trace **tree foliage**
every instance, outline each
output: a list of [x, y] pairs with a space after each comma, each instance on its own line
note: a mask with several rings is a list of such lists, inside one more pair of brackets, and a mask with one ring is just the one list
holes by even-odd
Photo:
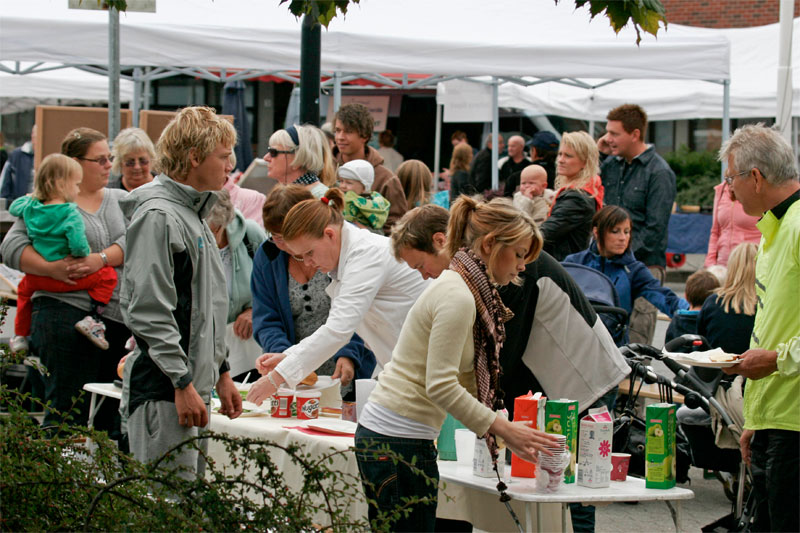
[[[596, 15], [605, 14], [608, 18], [612, 28], [617, 34], [630, 22], [633, 26], [637, 35], [636, 44], [641, 42], [641, 30], [656, 36], [662, 24], [666, 28], [665, 10], [660, 0], [573, 0], [577, 9], [588, 5], [592, 20]], [[326, 28], [334, 18], [340, 15], [345, 16], [351, 4], [358, 4], [361, 0], [279, 0], [280, 5], [288, 4], [289, 11], [297, 17], [310, 16]], [[114, 7], [121, 11], [125, 11], [127, 7], [127, 0], [96, 0], [99, 5], [103, 3], [110, 7]], [[541, 0], [519, 0], [532, 2]], [[563, 0], [553, 0], [557, 4]]]

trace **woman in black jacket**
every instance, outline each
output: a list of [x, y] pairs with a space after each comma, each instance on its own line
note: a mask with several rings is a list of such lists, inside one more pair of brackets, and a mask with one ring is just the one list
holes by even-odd
[[594, 213], [602, 207], [603, 187], [598, 173], [599, 167], [599, 154], [595, 142], [588, 133], [580, 131], [563, 134], [558, 153], [556, 186], [559, 187], [548, 219], [540, 227], [545, 240], [544, 249], [560, 262], [568, 255], [588, 248], [591, 235], [591, 221]]

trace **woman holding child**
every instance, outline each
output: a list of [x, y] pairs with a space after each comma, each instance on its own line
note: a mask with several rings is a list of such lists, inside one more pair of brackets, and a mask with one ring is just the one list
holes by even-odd
[[[90, 382], [109, 382], [115, 380], [117, 363], [126, 352], [124, 346], [130, 334], [123, 322], [117, 284], [97, 323], [97, 327], [105, 329], [104, 335], [109, 350], [104, 351], [76, 329], [76, 324], [94, 310], [89, 290], [56, 293], [37, 290], [33, 297], [31, 352], [40, 358], [49, 373], [45, 378], [45, 400], [50, 402], [52, 409], [45, 412], [44, 427], [59, 424], [73, 405], [72, 397], [78, 396], [84, 384]], [[111, 155], [106, 138], [101, 132], [87, 128], [78, 128], [68, 133], [61, 145], [61, 153], [80, 164], [82, 176], [74, 201], [83, 220], [90, 253], [80, 258], [70, 256], [54, 261], [47, 261], [32, 245], [24, 219], [17, 220], [0, 247], [0, 253], [8, 265], [24, 272], [52, 278], [69, 284], [101, 270], [106, 265], [114, 267], [119, 276], [124, 257], [126, 220], [118, 204], [119, 199], [127, 195], [124, 190], [106, 188], [111, 167]], [[115, 407], [108, 403], [94, 421], [99, 429], [114, 429]], [[86, 424], [88, 417], [88, 400], [78, 404], [78, 413], [71, 423]]]

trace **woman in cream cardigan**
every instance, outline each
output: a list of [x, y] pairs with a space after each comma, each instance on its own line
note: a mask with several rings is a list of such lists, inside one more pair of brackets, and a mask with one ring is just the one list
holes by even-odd
[[526, 460], [535, 461], [538, 453], [553, 438], [522, 423], [512, 423], [496, 412], [503, 409], [503, 394], [499, 387], [499, 352], [505, 338], [504, 324], [512, 315], [501, 301], [495, 286], [515, 282], [527, 263], [535, 259], [541, 250], [542, 240], [533, 222], [506, 202], [496, 200], [487, 204], [463, 196], [452, 206], [445, 247], [452, 258], [449, 267], [422, 294], [408, 314], [390, 362], [379, 376], [379, 381], [361, 415], [356, 435], [357, 458], [367, 498], [378, 503], [370, 508], [370, 518], [376, 518], [378, 511], [391, 511], [406, 497], [418, 497], [424, 500], [412, 506], [412, 512], [391, 526], [398, 531], [434, 531], [437, 488], [402, 462], [395, 463], [373, 450], [384, 445], [407, 461], [416, 458], [415, 466], [431, 478], [438, 480], [434, 441], [448, 412], [480, 436], [485, 436], [494, 460], [498, 457], [497, 437], [502, 437], [512, 450]]

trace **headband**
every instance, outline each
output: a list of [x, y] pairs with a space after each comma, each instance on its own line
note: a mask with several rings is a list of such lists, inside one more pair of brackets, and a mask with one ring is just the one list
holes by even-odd
[[290, 126], [285, 130], [289, 135], [293, 142], [296, 146], [299, 146], [299, 139], [297, 130], [293, 124], [292, 126]]

